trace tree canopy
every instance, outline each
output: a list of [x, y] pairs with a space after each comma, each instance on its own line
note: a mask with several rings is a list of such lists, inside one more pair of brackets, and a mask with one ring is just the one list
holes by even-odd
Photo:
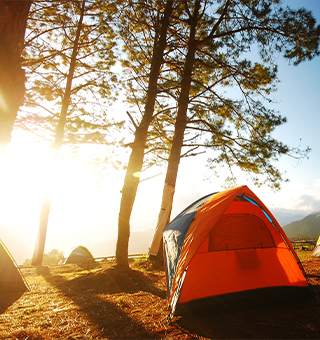
[[[93, 143], [106, 143], [112, 139], [107, 138], [109, 130], [122, 124], [108, 117], [107, 109], [109, 104], [117, 97], [117, 77], [111, 70], [116, 61], [115, 49], [116, 45], [114, 32], [111, 23], [117, 7], [111, 2], [85, 0], [87, 1], [70, 1], [66, 2], [46, 1], [35, 2], [30, 10], [24, 51], [25, 65], [28, 79], [25, 105], [15, 125], [31, 130], [38, 134], [41, 138], [53, 143], [62, 108], [67, 105], [66, 117], [63, 138], [64, 144]], [[83, 17], [79, 33], [79, 37], [76, 46], [75, 42], [79, 21], [79, 16], [83, 4]], [[73, 61], [73, 71], [70, 75], [70, 66]], [[68, 86], [69, 98], [65, 98]]]
[[[172, 67], [167, 87], [169, 96], [177, 99], [177, 120], [179, 116], [179, 109], [186, 122], [178, 126], [177, 121], [175, 131], [183, 129], [186, 133], [186, 143], [179, 142], [180, 148], [184, 145], [184, 152], [177, 152], [181, 156], [193, 152], [200, 147], [216, 151], [209, 159], [210, 168], [217, 164], [226, 164], [232, 170], [233, 166], [237, 166], [251, 174], [261, 175], [253, 178], [256, 184], [268, 184], [275, 189], [279, 188], [282, 178], [274, 163], [282, 153], [298, 158], [304, 157], [309, 150], [301, 150], [289, 147], [282, 142], [274, 139], [272, 133], [276, 127], [286, 122], [286, 118], [270, 108], [272, 91], [276, 91], [277, 77], [277, 60], [282, 52], [283, 57], [291, 61], [296, 65], [319, 54], [319, 28], [310, 12], [300, 9], [296, 11], [280, 6], [281, 1], [197, 1], [185, 3], [185, 11], [183, 21], [189, 25], [189, 33], [178, 30], [180, 55], [176, 53], [165, 62]], [[182, 99], [182, 91], [186, 86], [190, 87]], [[170, 50], [178, 51], [173, 45]], [[166, 141], [169, 135], [163, 134]], [[194, 13], [198, 4], [198, 13]], [[172, 87], [172, 79], [176, 80]]]

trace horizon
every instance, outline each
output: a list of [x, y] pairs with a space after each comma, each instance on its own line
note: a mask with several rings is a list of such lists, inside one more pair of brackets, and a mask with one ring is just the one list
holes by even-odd
[[[94, 257], [113, 256], [115, 255], [115, 248], [117, 239], [116, 236], [101, 242], [90, 241], [83, 239], [81, 243], [75, 243], [71, 246], [63, 249], [54, 246], [57, 241], [53, 238], [47, 242], [45, 252], [46, 254], [55, 249], [66, 254], [71, 249], [80, 245], [85, 246], [92, 253]], [[135, 231], [131, 232], [131, 236], [129, 242], [129, 255], [132, 254], [142, 253], [143, 251], [130, 251], [130, 249], [144, 249], [144, 254], [147, 252], [152, 240], [154, 229], [150, 228], [148, 229]], [[294, 222], [298, 222], [311, 215], [318, 214], [320, 213], [320, 211], [314, 211], [310, 213], [296, 213], [292, 211], [288, 211], [282, 212], [284, 216], [280, 217], [275, 216], [280, 212], [274, 211], [270, 211], [275, 217], [286, 233], [286, 227]], [[28, 259], [31, 260], [32, 254], [24, 258], [25, 254], [26, 253], [14, 247], [15, 239], [5, 238], [8, 243], [7, 245], [3, 238], [0, 238], [18, 265], [22, 265], [24, 261]], [[281, 220], [287, 221], [287, 224], [282, 224]], [[143, 241], [141, 241], [141, 235], [143, 235]], [[150, 242], [146, 245], [146, 240]], [[104, 249], [110, 249], [107, 251]]]

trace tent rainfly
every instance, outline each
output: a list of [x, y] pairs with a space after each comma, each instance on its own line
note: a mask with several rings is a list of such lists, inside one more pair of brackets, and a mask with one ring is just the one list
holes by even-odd
[[73, 264], [86, 263], [87, 259], [92, 259], [93, 257], [89, 250], [86, 247], [82, 246], [76, 246], [67, 251], [63, 258], [59, 262], [60, 266], [62, 264]]
[[28, 289], [19, 270], [18, 269], [13, 258], [1, 240], [0, 241], [0, 293], [23, 292], [28, 290]]
[[280, 299], [296, 297], [308, 298], [312, 297], [303, 268], [293, 247], [279, 224], [269, 210], [255, 194], [245, 185], [206, 196], [196, 201], [178, 215], [164, 230], [163, 234], [165, 267], [166, 271], [168, 297], [172, 314], [178, 314], [190, 308], [208, 305], [224, 299], [250, 297], [256, 298], [265, 297], [269, 302], [269, 297]]

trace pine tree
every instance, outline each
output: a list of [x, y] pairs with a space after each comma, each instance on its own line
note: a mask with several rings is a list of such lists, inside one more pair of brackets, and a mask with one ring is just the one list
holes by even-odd
[[[111, 2], [107, 4], [103, 1], [91, 0], [85, 2], [85, 10], [79, 36], [78, 47], [74, 52], [75, 40], [81, 2], [76, 1], [72, 2], [41, 1], [35, 2], [31, 8], [24, 55], [28, 81], [25, 106], [23, 107], [16, 123], [16, 128], [31, 130], [39, 136], [40, 140], [46, 140], [53, 144], [55, 139], [56, 129], [59, 121], [64, 125], [63, 138], [63, 144], [75, 145], [81, 143], [106, 143], [106, 136], [111, 127], [120, 125], [107, 116], [107, 106], [118, 94], [115, 86], [117, 77], [110, 69], [115, 65], [116, 59], [114, 48], [116, 47], [115, 34], [111, 25], [117, 6]], [[70, 65], [72, 61], [75, 74], [70, 78]], [[68, 111], [60, 115], [63, 104], [63, 112], [68, 105]], [[70, 93], [66, 96], [66, 87]]]
[[[135, 55], [129, 55], [132, 61], [137, 56], [137, 60], [144, 64], [142, 60], [149, 57], [151, 59], [148, 66], [149, 70], [148, 83], [146, 91], [144, 108], [140, 122], [135, 125], [134, 141], [131, 145], [131, 152], [125, 176], [121, 199], [118, 226], [118, 237], [116, 251], [116, 258], [117, 264], [124, 267], [128, 267], [128, 245], [130, 234], [130, 218], [139, 182], [139, 177], [142, 169], [147, 138], [149, 127], [153, 117], [157, 93], [157, 84], [163, 60], [163, 56], [167, 45], [167, 32], [174, 2], [170, 0], [166, 2], [163, 12], [161, 7], [162, 1], [156, 3], [156, 9], [158, 12], [156, 16], [156, 21], [158, 26], [152, 44], [152, 56], [144, 55], [142, 50]], [[129, 13], [124, 19], [131, 18], [130, 11], [136, 11], [142, 16], [138, 18], [144, 22], [143, 12], [146, 7], [140, 2], [132, 3], [132, 7], [128, 7]], [[122, 38], [124, 39], [124, 43], [129, 45], [131, 37], [131, 20], [129, 20], [129, 26], [122, 34]], [[140, 50], [129, 48], [130, 54]], [[139, 27], [140, 21], [138, 23], [135, 27]], [[144, 34], [143, 30], [140, 34]]]
[[[113, 76], [109, 69], [115, 64], [113, 49], [115, 45], [113, 29], [109, 24], [110, 19], [117, 9], [111, 2], [107, 4], [103, 1], [94, 1], [84, 0], [80, 1], [58, 2], [52, 1], [36, 2], [30, 14], [29, 44], [25, 51], [27, 60], [26, 64], [32, 74], [29, 79], [30, 87], [27, 92], [28, 104], [34, 110], [26, 114], [18, 121], [31, 129], [41, 127], [47, 139], [51, 141], [54, 158], [58, 159], [61, 148], [65, 143], [107, 143], [106, 136], [111, 127], [117, 126], [107, 117], [107, 113], [103, 106], [103, 101], [107, 101], [112, 99], [111, 93]], [[47, 193], [42, 203], [38, 233], [32, 261], [32, 265], [41, 265], [44, 251], [47, 227], [51, 204], [51, 193]], [[49, 130], [53, 136], [47, 136]], [[48, 174], [48, 181], [52, 180]]]
[[[293, 61], [295, 65], [319, 55], [319, 40], [320, 28], [315, 25], [315, 21], [310, 12], [303, 9], [296, 11], [281, 8], [278, 1], [238, 1], [234, 0], [220, 1], [206, 1], [196, 0], [192, 2], [184, 2], [189, 29], [184, 66], [181, 78], [181, 89], [178, 100], [178, 106], [174, 132], [165, 181], [163, 200], [169, 202], [166, 207], [170, 217], [172, 199], [167, 198], [168, 193], [166, 189], [169, 185], [173, 196], [183, 146], [186, 130], [190, 129], [198, 132], [190, 146], [193, 150], [199, 146], [216, 151], [215, 157], [208, 160], [212, 167], [217, 164], [225, 164], [232, 170], [232, 166], [237, 166], [251, 174], [255, 174], [254, 180], [257, 185], [268, 183], [274, 188], [278, 188], [283, 179], [280, 173], [273, 165], [280, 155], [304, 156], [309, 150], [302, 151], [291, 148], [271, 137], [272, 131], [278, 126], [285, 122], [285, 118], [264, 107], [258, 97], [266, 99], [273, 89], [276, 78], [276, 61], [273, 54], [283, 52], [285, 58]], [[243, 100], [225, 98], [219, 94], [218, 87], [237, 86]], [[261, 62], [252, 63], [249, 59], [239, 60], [253, 46], [260, 50]], [[167, 220], [157, 227], [156, 235], [161, 233]], [[259, 179], [259, 175], [266, 176], [264, 183]], [[158, 252], [158, 243], [153, 251]], [[205, 76], [199, 77], [200, 70]], [[209, 138], [205, 138], [203, 134], [209, 134]]]

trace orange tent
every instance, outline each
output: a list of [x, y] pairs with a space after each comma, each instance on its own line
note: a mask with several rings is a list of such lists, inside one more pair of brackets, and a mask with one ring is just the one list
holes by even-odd
[[195, 202], [177, 216], [164, 230], [163, 234], [165, 262], [169, 301], [173, 314], [177, 308], [186, 306], [191, 302], [204, 302], [210, 298], [240, 292], [274, 291], [274, 288], [281, 288], [281, 294], [291, 291], [295, 294], [299, 291], [310, 295], [309, 289], [302, 266], [295, 251], [283, 230], [272, 214], [257, 196], [246, 186], [236, 188], [209, 195]]

